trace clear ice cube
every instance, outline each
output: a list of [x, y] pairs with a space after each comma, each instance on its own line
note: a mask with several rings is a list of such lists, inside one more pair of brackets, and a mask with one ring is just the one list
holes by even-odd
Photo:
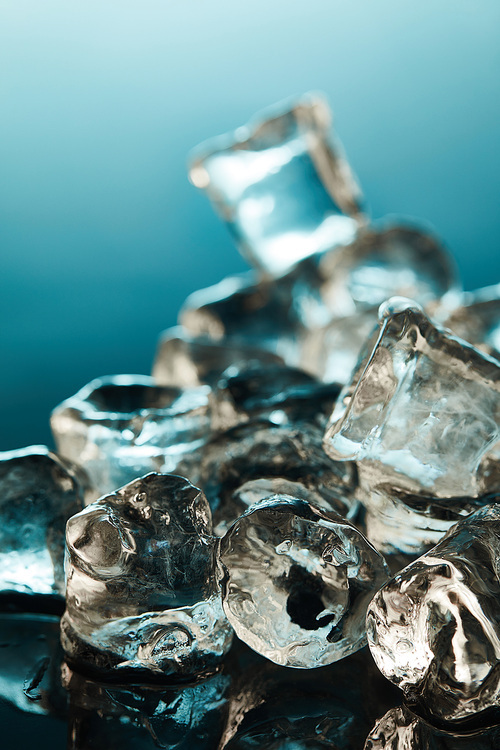
[[230, 366], [264, 366], [282, 364], [282, 359], [271, 352], [260, 348], [235, 344], [224, 341], [215, 341], [207, 336], [193, 337], [181, 326], [176, 326], [163, 332], [160, 339], [152, 373], [157, 385], [190, 388], [206, 384], [212, 386], [217, 382], [224, 371]]
[[243, 346], [259, 347], [279, 354], [288, 365], [297, 366], [327, 382], [347, 382], [366, 340], [377, 324], [377, 313], [380, 303], [391, 296], [411, 293], [418, 302], [428, 304], [443, 294], [455, 294], [458, 287], [451, 260], [446, 251], [434, 237], [417, 229], [401, 226], [360, 231], [352, 242], [302, 260], [284, 275], [273, 280], [257, 280], [250, 274], [228, 278], [214, 286], [194, 293], [186, 301], [180, 315], [180, 322], [195, 336], [211, 338], [222, 346], [232, 344], [236, 352]]
[[151, 471], [174, 472], [182, 458], [204, 442], [210, 431], [208, 396], [210, 390], [208, 386], [184, 389], [158, 386], [152, 378], [145, 376], [118, 375], [95, 379], [76, 394], [59, 405], [52, 414], [51, 425], [59, 454], [85, 470], [88, 480], [85, 501], [90, 502], [126, 483]]
[[[300, 358], [300, 345], [307, 331], [306, 324], [295, 304], [295, 291], [288, 278], [277, 282], [258, 281], [251, 273], [239, 276], [228, 277], [215, 285], [195, 292], [188, 297], [180, 311], [179, 321], [194, 337], [209, 337], [221, 345], [232, 346], [237, 350], [243, 346], [263, 349], [277, 355], [289, 365], [298, 365]], [[316, 303], [322, 308], [322, 303], [319, 298]]]
[[349, 463], [332, 461], [322, 449], [322, 427], [309, 422], [279, 425], [264, 419], [241, 424], [213, 437], [190, 463], [196, 483], [203, 489], [211, 506], [217, 534], [223, 533], [238, 516], [246, 510], [259, 481], [257, 492], [270, 489], [267, 495], [273, 494], [271, 489], [278, 480], [279, 486], [300, 487], [298, 495], [328, 510], [333, 510], [352, 519], [358, 512], [359, 504], [354, 495], [356, 487], [356, 476], [353, 465]]
[[206, 191], [216, 210], [226, 222], [240, 249], [252, 265], [271, 275], [280, 275], [301, 259], [351, 239], [361, 219], [360, 192], [340, 146], [330, 138], [331, 114], [325, 101], [317, 95], [308, 94], [294, 101], [282, 103], [262, 113], [246, 126], [202, 144], [192, 158], [189, 173], [192, 184]]
[[377, 310], [366, 310], [348, 316], [335, 318], [326, 325], [308, 332], [302, 347], [300, 363], [308, 372], [314, 373], [323, 382], [345, 384], [349, 382], [352, 373], [358, 361], [362, 350], [377, 324]]
[[326, 324], [312, 327], [305, 340], [301, 356], [301, 366], [327, 382], [348, 383], [363, 346], [377, 324], [377, 313], [379, 305], [392, 296], [410, 297], [425, 306], [444, 295], [458, 294], [457, 276], [452, 259], [447, 251], [433, 235], [411, 226], [377, 224], [368, 228], [359, 230], [353, 242], [317, 257], [316, 283], [330, 319]]
[[68, 521], [67, 530], [67, 583], [66, 610], [61, 623], [62, 641], [68, 660], [78, 668], [126, 679], [131, 676], [146, 680], [187, 679], [214, 671], [231, 643], [232, 631], [222, 611], [220, 597], [215, 582], [215, 540], [211, 535], [211, 518], [209, 506], [202, 492], [185, 479], [174, 475], [149, 474], [102, 498]]
[[301, 370], [283, 365], [269, 365], [265, 367], [230, 367], [221, 377], [214, 388], [210, 398], [211, 404], [212, 428], [217, 431], [224, 431], [240, 423], [266, 417], [279, 425], [309, 419], [313, 420], [319, 414], [330, 414], [341, 388], [336, 384], [326, 385], [319, 382], [312, 376]]
[[500, 360], [500, 284], [469, 292], [463, 293], [459, 304], [446, 315], [443, 320], [443, 325], [453, 331], [453, 333], [494, 357]]
[[387, 485], [380, 485], [369, 490], [364, 486], [359, 488], [358, 495], [366, 507], [365, 522], [366, 534], [375, 547], [386, 555], [396, 555], [401, 552], [416, 557], [435, 545], [454, 524], [497, 497], [496, 493], [484, 495], [476, 498], [462, 497], [442, 498], [409, 493]]
[[224, 610], [237, 635], [254, 650], [279, 665], [308, 669], [327, 665], [360, 649], [366, 642], [365, 621], [366, 609], [373, 594], [387, 578], [389, 571], [382, 557], [353, 525], [337, 514], [321, 510], [302, 500], [284, 495], [275, 495], [252, 507], [232, 525], [220, 542], [219, 568]]
[[339, 460], [356, 460], [365, 494], [363, 500], [370, 509], [370, 494], [378, 485], [387, 485], [410, 493], [442, 497], [475, 497], [497, 489], [497, 477], [489, 464], [496, 459], [500, 437], [500, 364], [446, 331], [433, 325], [416, 303], [400, 298], [393, 298], [380, 309], [380, 327], [353, 374], [352, 381], [340, 395], [325, 436], [325, 449], [332, 458]]
[[318, 259], [319, 275], [323, 279], [322, 296], [329, 308], [336, 317], [342, 317], [368, 310], [375, 310], [387, 299], [396, 296], [409, 298], [424, 306], [446, 294], [457, 293], [459, 286], [457, 273], [453, 259], [447, 250], [436, 237], [428, 232], [411, 225], [389, 225], [385, 222], [360, 229], [352, 242], [325, 253]]
[[500, 615], [498, 605], [500, 594], [499, 544], [500, 532], [500, 506], [494, 504], [479, 510], [454, 526], [438, 544], [387, 582], [374, 597], [368, 609], [367, 618], [368, 642], [376, 664], [385, 676], [400, 687], [412, 701], [420, 704], [425, 711], [443, 721], [455, 721], [469, 719], [479, 713], [496, 709], [496, 719], [500, 718]]
[[0, 601], [7, 601], [15, 595], [28, 595], [59, 596], [64, 593], [64, 541], [65, 525], [68, 518], [78, 512], [82, 506], [82, 493], [73, 473], [57, 456], [44, 446], [31, 446], [27, 448], [0, 453]]

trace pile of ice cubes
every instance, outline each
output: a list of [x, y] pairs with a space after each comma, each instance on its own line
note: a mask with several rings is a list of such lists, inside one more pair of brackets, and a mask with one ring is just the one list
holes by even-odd
[[[55, 408], [51, 420], [57, 454], [41, 446], [0, 454], [0, 592], [2, 633], [31, 628], [36, 609], [49, 654], [21, 696], [0, 684], [1, 693], [24, 710], [41, 706], [38, 685], [46, 678], [46, 713], [65, 703], [59, 676], [43, 677], [57, 656], [52, 615], [66, 596], [60, 637], [64, 652], [63, 684], [70, 694], [71, 748], [109, 746], [108, 729], [127, 748], [141, 730], [158, 747], [283, 748], [363, 747], [370, 748], [498, 747], [500, 731], [500, 432], [500, 286], [463, 293], [452, 259], [438, 239], [414, 225], [371, 223], [363, 211], [360, 190], [338, 142], [331, 138], [331, 114], [321, 96], [309, 95], [265, 113], [245, 127], [200, 146], [191, 163], [190, 180], [206, 192], [254, 270], [190, 295], [179, 314], [179, 325], [162, 333], [151, 377], [126, 375], [98, 378]], [[402, 707], [363, 650], [367, 640], [379, 672], [404, 691]], [[96, 729], [94, 712], [110, 720]]]

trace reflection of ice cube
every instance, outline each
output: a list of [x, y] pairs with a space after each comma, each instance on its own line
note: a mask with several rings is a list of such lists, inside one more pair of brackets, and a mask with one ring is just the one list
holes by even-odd
[[0, 593], [56, 595], [64, 593], [64, 575], [63, 570], [65, 525], [68, 518], [80, 510], [82, 502], [80, 489], [72, 474], [59, 458], [44, 446], [32, 446], [28, 448], [0, 453]]
[[63, 665], [63, 682], [70, 695], [69, 720], [69, 734], [74, 750], [107, 750], [118, 747], [122, 750], [152, 750], [159, 747], [174, 750], [211, 750], [215, 747], [222, 732], [228, 708], [228, 696], [231, 680], [227, 674], [218, 674], [195, 685], [179, 686], [174, 689], [152, 689], [148, 686], [99, 684], [75, 672]]
[[447, 731], [442, 727], [434, 727], [429, 721], [412, 712], [405, 704], [396, 708], [390, 709], [383, 717], [378, 720], [368, 736], [364, 746], [365, 750], [494, 750], [500, 746], [500, 729], [498, 725], [494, 726], [474, 727], [474, 731], [468, 731], [467, 727], [462, 726], [455, 728], [449, 726]]
[[498, 602], [500, 594], [499, 559], [500, 511], [496, 504], [480, 509], [454, 526], [437, 545], [387, 582], [375, 596], [368, 609], [367, 622], [368, 641], [375, 660], [383, 674], [415, 699], [419, 697], [428, 711], [443, 720], [466, 719], [481, 711], [498, 705], [500, 690], [500, 621]]
[[152, 471], [174, 472], [180, 460], [203, 442], [209, 433], [208, 396], [209, 386], [187, 389], [159, 386], [150, 377], [121, 375], [94, 380], [55, 409], [51, 418], [51, 424], [59, 453], [85, 470], [89, 481], [86, 501], [91, 501], [125, 483]]
[[62, 643], [68, 657], [74, 664], [104, 674], [136, 675], [146, 679], [194, 676], [211, 671], [229, 648], [232, 631], [222, 611], [220, 597], [214, 581], [214, 540], [211, 536], [211, 518], [209, 506], [202, 492], [180, 476], [149, 474], [90, 505], [69, 520], [67, 526], [67, 583], [66, 610], [61, 623]]
[[193, 184], [206, 190], [216, 209], [228, 224], [242, 251], [253, 265], [273, 275], [281, 275], [302, 258], [327, 249], [341, 242], [348, 242], [355, 232], [360, 214], [359, 190], [339, 145], [333, 143], [329, 137], [331, 118], [326, 102], [318, 96], [308, 94], [294, 102], [286, 103], [263, 113], [247, 126], [201, 145], [192, 159], [190, 177]]
[[324, 750], [361, 748], [373, 721], [398, 702], [399, 693], [377, 670], [366, 648], [326, 668], [323, 673], [316, 670], [284, 669], [257, 656], [247, 656], [247, 662], [233, 689], [226, 730], [220, 748], [226, 750], [249, 750], [258, 748], [280, 750]]
[[60, 683], [60, 669], [63, 656], [59, 641], [59, 620], [56, 616], [28, 614], [1, 614], [0, 619], [1, 664], [0, 669], [0, 697], [24, 712], [45, 715], [59, 716], [65, 712], [65, 695]]
[[367, 490], [383, 483], [412, 492], [442, 497], [465, 496], [475, 497], [496, 488], [488, 485], [495, 478], [481, 469], [493, 452], [500, 438], [500, 365], [464, 342], [433, 326], [416, 303], [395, 299], [382, 310], [380, 332], [374, 338], [374, 347], [358, 365], [351, 384], [340, 397], [325, 436], [325, 448], [333, 459], [357, 459], [363, 484]]

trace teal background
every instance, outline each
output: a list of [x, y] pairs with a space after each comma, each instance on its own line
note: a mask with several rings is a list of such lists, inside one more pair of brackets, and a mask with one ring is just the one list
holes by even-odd
[[0, 0], [0, 249], [2, 259], [0, 281], [0, 449], [49, 441], [49, 410], [95, 376], [123, 372], [149, 372], [159, 331], [175, 322], [176, 311], [188, 293], [246, 267], [205, 197], [187, 182], [185, 164], [188, 151], [204, 139], [244, 123], [257, 110], [283, 98], [312, 89], [325, 91], [334, 109], [337, 131], [362, 184], [373, 218], [392, 213], [422, 218], [431, 224], [453, 249], [467, 289], [500, 281], [500, 259], [498, 251], [500, 166], [500, 3], [496, 0], [332, 0], [236, 2], [232, 0], [65, 0]]

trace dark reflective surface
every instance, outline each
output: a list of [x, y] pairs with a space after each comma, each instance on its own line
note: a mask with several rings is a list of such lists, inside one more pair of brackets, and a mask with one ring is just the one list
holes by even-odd
[[183, 750], [217, 750], [221, 748], [331, 748], [342, 750], [361, 750], [367, 734], [381, 716], [399, 702], [400, 693], [378, 673], [367, 649], [331, 666], [313, 670], [296, 670], [276, 666], [256, 654], [239, 641], [235, 642], [219, 673], [205, 680], [178, 688], [113, 685], [91, 680], [72, 670], [63, 662], [58, 640], [58, 620], [53, 617], [30, 615], [0, 617], [0, 718], [2, 729], [2, 750], [18, 750], [35, 746], [44, 750], [150, 750], [157, 748]]

